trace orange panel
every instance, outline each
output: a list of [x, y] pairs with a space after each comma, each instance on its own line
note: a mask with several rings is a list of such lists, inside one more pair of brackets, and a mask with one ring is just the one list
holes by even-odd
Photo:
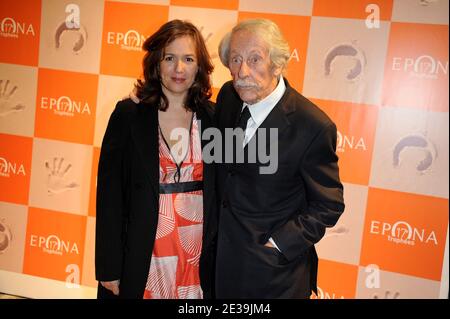
[[44, 69], [39, 69], [38, 76], [38, 88], [36, 106], [35, 136], [78, 143], [89, 144], [93, 143], [98, 80], [98, 75], [79, 73], [64, 71]]
[[356, 290], [356, 285], [358, 273], [358, 266], [352, 265], [320, 259], [319, 261], [318, 280], [318, 295], [311, 297], [319, 299], [351, 299], [355, 298]]
[[374, 10], [367, 7], [370, 5], [377, 5], [379, 9], [380, 20], [390, 20], [392, 15], [393, 5], [393, 0], [349, 0], [341, 1], [319, 0], [315, 0], [313, 8], [313, 16], [319, 16], [332, 17], [345, 18], [366, 19]]
[[31, 138], [12, 135], [0, 134], [0, 201], [12, 202], [14, 203], [28, 205], [28, 199], [31, 171], [31, 163], [33, 138]]
[[448, 70], [448, 51], [449, 41], [448, 26], [405, 23], [392, 23], [386, 61], [383, 88], [382, 104], [386, 106], [414, 107], [434, 111], [449, 112], [449, 92], [448, 87], [449, 83]]
[[170, 4], [172, 5], [179, 6], [185, 6], [194, 7], [207, 8], [222, 9], [237, 10], [239, 5], [239, 4], [238, 0], [225, 0], [227, 1], [219, 0], [171, 0]]
[[100, 69], [102, 74], [106, 74], [132, 77], [136, 78], [142, 76], [142, 60], [145, 52], [141, 49], [145, 40], [161, 27], [168, 19], [168, 6], [162, 6], [113, 2], [105, 2], [101, 63]]
[[29, 207], [29, 211], [27, 229], [23, 273], [63, 281], [65, 281], [70, 275], [74, 273], [74, 269], [79, 269], [79, 278], [81, 278], [86, 227], [86, 216], [81, 216], [42, 209]]
[[378, 115], [378, 107], [374, 106], [326, 100], [318, 100], [310, 99], [317, 105], [334, 121], [338, 129], [337, 150], [337, 154], [339, 157], [339, 163], [341, 181], [365, 185], [368, 185], [369, 181], [374, 143], [376, 127]]
[[376, 264], [384, 270], [440, 281], [448, 221], [448, 199], [444, 199], [420, 195], [369, 188], [368, 199], [363, 238], [360, 265]]
[[0, 48], [0, 62], [38, 66], [39, 42], [40, 34], [41, 0], [25, 0], [21, 1], [7, 0], [2, 0], [0, 3]]

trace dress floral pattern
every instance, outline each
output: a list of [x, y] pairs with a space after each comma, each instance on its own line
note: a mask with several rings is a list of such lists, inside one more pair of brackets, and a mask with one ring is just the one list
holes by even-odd
[[[180, 191], [179, 187], [173, 192], [159, 194], [159, 211], [157, 231], [147, 282], [144, 294], [144, 299], [200, 299], [203, 294], [200, 286], [199, 271], [199, 262], [202, 245], [203, 213], [203, 191], [200, 189], [192, 191]], [[161, 131], [159, 131], [160, 185], [176, 184], [177, 187], [190, 182], [201, 182], [203, 178], [203, 167], [201, 155], [201, 143], [198, 123], [194, 113], [192, 120], [189, 136], [189, 147], [183, 161], [177, 164]]]

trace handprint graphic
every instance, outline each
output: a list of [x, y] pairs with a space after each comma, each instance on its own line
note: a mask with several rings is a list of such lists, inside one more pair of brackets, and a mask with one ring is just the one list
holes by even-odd
[[24, 105], [20, 103], [16, 103], [16, 104], [11, 101], [11, 99], [15, 94], [17, 90], [17, 86], [12, 87], [12, 89], [8, 91], [8, 86], [9, 88], [10, 81], [8, 80], [4, 83], [3, 84], [4, 80], [0, 80], [0, 117], [3, 117], [16, 112], [22, 111], [26, 108], [25, 107]]
[[64, 158], [60, 158], [55, 157], [51, 166], [48, 161], [45, 162], [45, 166], [47, 170], [48, 174], [47, 187], [47, 191], [50, 196], [62, 193], [73, 189], [79, 186], [76, 182], [71, 182], [67, 180], [66, 175], [68, 173], [72, 166], [69, 162], [63, 170], [63, 166]]
[[379, 297], [378, 293], [374, 293], [372, 296], [372, 299], [399, 299], [400, 295], [400, 293], [398, 291], [392, 292], [390, 290], [386, 290], [384, 293], [384, 296]]

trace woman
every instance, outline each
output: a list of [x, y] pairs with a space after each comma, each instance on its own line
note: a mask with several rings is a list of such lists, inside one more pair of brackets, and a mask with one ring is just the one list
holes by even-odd
[[[103, 140], [99, 164], [97, 187], [96, 264], [96, 277], [99, 282], [98, 297], [151, 298], [213, 298], [214, 247], [216, 228], [216, 218], [214, 210], [214, 167], [202, 162], [202, 146], [210, 141], [200, 139], [202, 130], [212, 126], [213, 104], [207, 100], [211, 97], [210, 75], [213, 67], [203, 39], [197, 28], [189, 22], [174, 20], [165, 24], [154, 34], [145, 41], [143, 47], [146, 52], [143, 62], [144, 81], [138, 80], [135, 90], [139, 104], [129, 99], [119, 102], [112, 114]], [[179, 140], [171, 133], [187, 133]]]

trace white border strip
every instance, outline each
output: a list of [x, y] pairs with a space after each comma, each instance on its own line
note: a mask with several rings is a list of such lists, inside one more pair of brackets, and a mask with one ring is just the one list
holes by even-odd
[[447, 235], [445, 248], [443, 265], [442, 269], [441, 282], [439, 297], [441, 299], [448, 299], [449, 295], [449, 226], [448, 224], [447, 231]]
[[70, 284], [60, 281], [49, 279], [18, 273], [0, 270], [0, 292], [2, 293], [29, 298], [46, 299], [95, 299], [97, 294], [97, 288], [84, 286], [70, 287]]

